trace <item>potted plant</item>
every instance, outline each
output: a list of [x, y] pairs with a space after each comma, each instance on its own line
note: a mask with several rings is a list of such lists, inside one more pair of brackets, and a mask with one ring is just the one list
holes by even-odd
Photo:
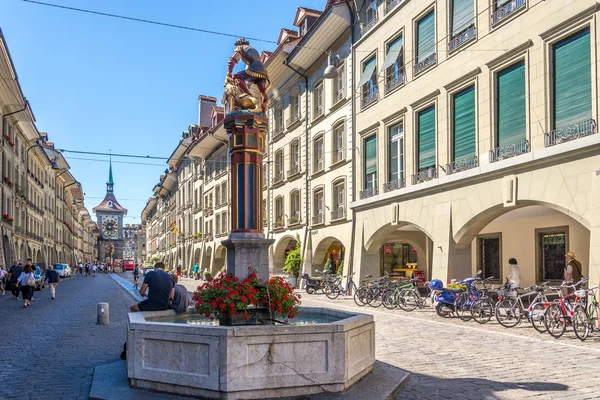
[[204, 277], [204, 281], [205, 280], [207, 281], [211, 279], [212, 275], [210, 271], [206, 270], [203, 273]]
[[289, 280], [291, 284], [295, 287], [297, 283], [297, 279], [299, 275], [300, 269], [304, 260], [301, 253], [301, 248], [299, 235], [296, 235], [296, 244], [295, 248], [290, 251], [287, 256], [282, 270], [289, 275]]

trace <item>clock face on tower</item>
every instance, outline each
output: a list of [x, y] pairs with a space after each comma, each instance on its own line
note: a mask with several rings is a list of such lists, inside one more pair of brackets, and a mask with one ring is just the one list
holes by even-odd
[[118, 225], [116, 220], [111, 218], [109, 219], [104, 219], [104, 220], [102, 224], [102, 228], [103, 236], [108, 237], [113, 237], [117, 236], [118, 232]]

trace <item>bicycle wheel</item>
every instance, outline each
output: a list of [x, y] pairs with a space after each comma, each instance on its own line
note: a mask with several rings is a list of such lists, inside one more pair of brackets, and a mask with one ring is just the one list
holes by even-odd
[[530, 316], [530, 321], [532, 325], [538, 332], [542, 333], [546, 332], [547, 329], [545, 325], [544, 318], [544, 314], [546, 309], [543, 303], [536, 303], [531, 307]]
[[353, 297], [356, 304], [361, 307], [366, 305], [366, 290], [367, 289], [361, 288], [357, 290], [356, 290]]
[[499, 323], [504, 327], [511, 328], [519, 324], [520, 320], [522, 319], [523, 313], [520, 307], [517, 302], [509, 299], [504, 299], [496, 304], [495, 313], [496, 318]]
[[381, 306], [383, 301], [380, 289], [376, 289], [372, 288], [368, 290], [367, 295], [367, 304], [372, 307], [376, 308]]
[[589, 321], [588, 316], [585, 309], [582, 305], [576, 305], [572, 319], [572, 323], [574, 330], [575, 334], [581, 341], [585, 341], [588, 336], [590, 332], [590, 325]]
[[324, 282], [322, 286], [322, 290], [325, 295], [326, 295], [329, 293], [331, 293], [333, 287], [333, 283], [325, 282]]
[[447, 318], [452, 316], [452, 311], [448, 306], [443, 303], [438, 303], [435, 308], [436, 310], [437, 315], [443, 318]]
[[467, 293], [463, 293], [455, 300], [455, 307], [456, 313], [460, 319], [464, 321], [468, 321], [472, 319], [471, 308], [471, 304], [468, 300], [468, 296]]
[[472, 303], [471, 309], [471, 314], [474, 320], [479, 323], [482, 324], [489, 322], [494, 312], [493, 306], [491, 304], [487, 299], [480, 299]]
[[390, 290], [392, 291], [386, 291], [383, 296], [382, 303], [385, 308], [390, 309], [394, 309], [398, 307], [399, 301], [399, 297], [398, 293], [394, 290]]
[[416, 309], [418, 305], [418, 298], [415, 293], [411, 290], [407, 290], [400, 293], [400, 300], [398, 306], [404, 311], [410, 312]]
[[547, 330], [549, 334], [555, 338], [561, 337], [564, 333], [566, 329], [566, 319], [557, 303], [552, 303], [546, 310], [544, 316], [544, 322]]
[[342, 289], [340, 284], [333, 284], [330, 286], [330, 290], [329, 290], [325, 293], [328, 298], [331, 299], [335, 299], [339, 296], [343, 289]]

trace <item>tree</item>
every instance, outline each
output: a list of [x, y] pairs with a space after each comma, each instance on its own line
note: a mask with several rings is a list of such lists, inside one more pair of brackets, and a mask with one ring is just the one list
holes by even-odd
[[301, 250], [301, 245], [299, 235], [296, 235], [296, 245], [294, 249], [289, 252], [286, 258], [285, 263], [282, 271], [296, 278], [298, 278], [301, 266], [304, 261], [302, 257]]

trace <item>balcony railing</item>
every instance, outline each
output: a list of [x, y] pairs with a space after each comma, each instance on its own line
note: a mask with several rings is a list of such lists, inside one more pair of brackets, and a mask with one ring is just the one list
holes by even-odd
[[490, 159], [490, 163], [498, 161], [504, 159], [514, 157], [518, 155], [523, 154], [529, 152], [530, 146], [528, 140], [523, 140], [521, 141], [501, 146], [490, 150], [489, 155]]
[[390, 12], [397, 6], [401, 3], [402, 0], [387, 0], [385, 6], [384, 11], [384, 15], [386, 15]]
[[301, 172], [300, 171], [299, 163], [295, 163], [295, 165], [294, 163], [289, 171], [288, 169], [288, 177], [294, 176], [295, 175]]
[[279, 136], [283, 134], [283, 126], [280, 124], [274, 126], [272, 134], [273, 138], [279, 137]]
[[374, 196], [378, 194], [378, 190], [376, 186], [372, 186], [374, 187], [367, 188], [359, 192], [359, 195], [360, 199], [365, 199]]
[[374, 27], [378, 20], [378, 17], [376, 16], [375, 15], [372, 19], [362, 26], [361, 33], [363, 35], [367, 32], [372, 28]]
[[300, 112], [296, 112], [298, 113], [293, 113], [291, 117], [287, 119], [286, 124], [287, 127], [289, 128], [289, 127], [297, 122], [299, 122], [301, 118], [301, 116]]
[[428, 181], [438, 178], [438, 172], [437, 168], [432, 166], [424, 169], [420, 171], [413, 175], [412, 176], [412, 184], [414, 185]]
[[282, 182], [284, 179], [284, 175], [283, 171], [278, 171], [280, 172], [275, 172], [274, 177], [274, 183], [276, 184]]
[[556, 129], [545, 134], [545, 146], [548, 147], [564, 142], [595, 134], [596, 132], [597, 124], [592, 118], [569, 126]]
[[346, 214], [345, 211], [345, 207], [342, 207], [338, 206], [338, 208], [331, 211], [331, 220], [334, 221], [339, 220], [345, 218]]
[[451, 174], [469, 169], [474, 168], [478, 166], [478, 159], [476, 155], [468, 156], [454, 160], [453, 162], [446, 165], [446, 173]]
[[378, 93], [376, 88], [372, 89], [374, 90], [369, 90], [369, 92], [368, 93], [364, 93], [361, 100], [361, 107], [364, 108], [378, 100]]
[[396, 190], [404, 187], [405, 183], [403, 177], [399, 179], [390, 181], [383, 184], [383, 191], [384, 193]]
[[471, 25], [457, 34], [452, 36], [448, 44], [448, 52], [451, 52], [455, 50], [466, 43], [476, 38], [476, 29], [474, 24]]
[[526, 0], [514, 0], [502, 6], [497, 9], [491, 15], [491, 24], [492, 26], [500, 22], [505, 19], [518, 10], [526, 6]]
[[404, 69], [403, 66], [396, 76], [391, 75], [387, 77], [385, 89], [386, 89], [386, 93], [391, 91], [396, 88], [404, 84]]
[[288, 226], [300, 224], [303, 222], [299, 213], [296, 213], [296, 215], [289, 218], [288, 219]]
[[432, 54], [428, 56], [414, 65], [414, 74], [416, 75], [423, 71], [424, 70], [432, 66], [436, 63], [436, 53], [432, 53]]
[[323, 212], [319, 212], [319, 213], [312, 217], [312, 224], [315, 225], [319, 225], [324, 223], [324, 216]]

